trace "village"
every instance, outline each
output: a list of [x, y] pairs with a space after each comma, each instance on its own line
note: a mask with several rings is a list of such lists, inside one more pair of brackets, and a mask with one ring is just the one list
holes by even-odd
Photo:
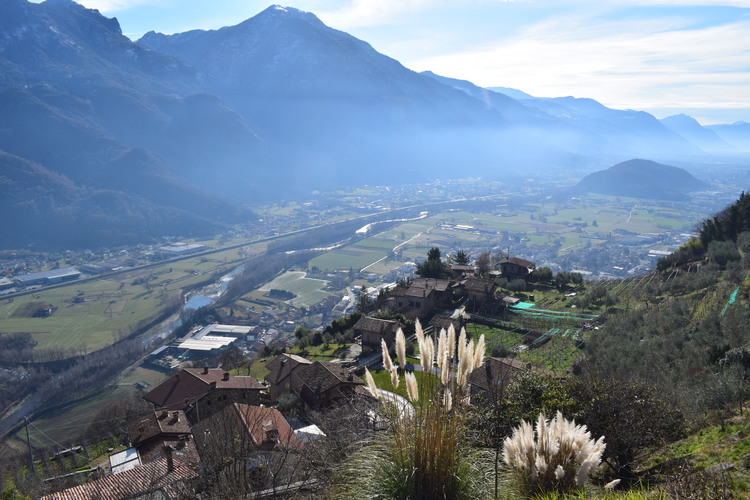
[[[127, 422], [127, 435], [120, 438], [125, 447], [98, 465], [46, 480], [53, 489], [68, 488], [42, 497], [46, 499], [90, 498], [121, 498], [123, 494], [136, 496], [157, 490], [167, 498], [179, 498], [182, 491], [195, 490], [210, 475], [225, 487], [238, 487], [259, 497], [298, 491], [314, 491], [324, 474], [312, 466], [324, 448], [341, 445], [342, 432], [350, 439], [358, 433], [378, 430], [377, 403], [363, 381], [365, 366], [376, 373], [383, 368], [382, 347], [394, 351], [399, 329], [406, 335], [409, 356], [415, 356], [413, 338], [417, 327], [436, 338], [440, 331], [466, 332], [471, 339], [474, 323], [507, 329], [516, 313], [534, 309], [534, 294], [522, 291], [513, 294], [496, 283], [527, 283], [529, 290], [552, 289], [549, 269], [538, 272], [534, 263], [515, 257], [504, 258], [483, 272], [459, 255], [461, 263], [446, 264], [436, 247], [416, 269], [418, 276], [407, 278], [371, 299], [365, 294], [359, 297], [356, 309], [321, 332], [297, 327], [296, 342], [267, 342], [253, 327], [214, 323], [196, 326], [185, 336], [151, 353], [145, 362], [172, 375], [156, 387], [141, 387], [141, 398], [152, 407]], [[531, 371], [552, 376], [563, 376], [542, 365], [520, 360], [516, 353], [541, 347], [552, 338], [548, 331], [533, 330], [520, 319], [516, 324], [519, 346], [504, 356], [487, 358], [484, 366], [470, 374], [471, 404], [482, 404], [483, 396], [520, 374]], [[321, 336], [337, 329], [352, 341], [328, 358], [315, 353], [315, 347], [325, 342]], [[578, 331], [594, 326], [594, 315], [586, 318], [574, 316], [562, 322], [571, 325], [577, 322]], [[581, 282], [580, 275], [567, 274], [563, 289], [574, 290]], [[409, 405], [402, 395], [386, 391], [388, 399], [400, 405]]]

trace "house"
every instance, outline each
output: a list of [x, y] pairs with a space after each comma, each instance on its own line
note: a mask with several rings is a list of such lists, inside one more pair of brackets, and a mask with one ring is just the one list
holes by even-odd
[[363, 354], [367, 354], [373, 352], [379, 352], [381, 348], [381, 340], [385, 340], [387, 347], [394, 345], [396, 334], [399, 328], [404, 328], [403, 324], [396, 320], [387, 320], [363, 316], [353, 327], [355, 337], [361, 336], [362, 350]]
[[33, 316], [36, 317], [48, 317], [52, 315], [53, 311], [54, 310], [52, 305], [50, 304], [46, 304], [38, 307]]
[[198, 473], [178, 460], [169, 455], [165, 458], [113, 475], [104, 477], [94, 481], [41, 497], [41, 500], [121, 500], [137, 498], [159, 498], [168, 500], [184, 498], [185, 494], [194, 490], [189, 484], [190, 480], [197, 478]]
[[535, 263], [519, 258], [514, 257], [512, 258], [503, 259], [499, 264], [503, 276], [509, 280], [521, 278], [522, 279], [527, 279], [529, 275], [535, 268]]
[[294, 372], [301, 367], [312, 364], [312, 362], [300, 356], [292, 354], [283, 353], [267, 363], [266, 367], [269, 371], [269, 374], [265, 376], [265, 380], [268, 384], [270, 392], [270, 397], [272, 402], [277, 402], [280, 395], [290, 393], [291, 391], [291, 377]]
[[507, 384], [516, 376], [527, 371], [533, 371], [551, 376], [555, 376], [553, 372], [535, 367], [530, 363], [525, 363], [516, 359], [506, 358], [497, 358], [491, 357], [486, 358], [482, 366], [473, 370], [469, 376], [470, 394], [472, 403], [476, 403], [481, 400], [488, 400], [493, 401], [502, 396], [502, 392]]
[[197, 422], [231, 404], [237, 402], [252, 404], [259, 404], [261, 399], [261, 393], [266, 387], [255, 379], [248, 376], [234, 376], [220, 369], [212, 369], [206, 368], [198, 368], [184, 369], [177, 373], [145, 395], [144, 399], [152, 403], [157, 409], [178, 410], [183, 410], [192, 422]]
[[472, 265], [460, 265], [454, 264], [450, 266], [453, 274], [453, 279], [460, 279], [465, 277], [474, 276], [475, 274], [475, 267]]
[[226, 407], [221, 411], [205, 419], [195, 427], [201, 432], [202, 449], [205, 445], [206, 435], [211, 434], [213, 439], [237, 442], [245, 452], [260, 451], [270, 451], [301, 450], [304, 446], [282, 414], [276, 408], [268, 408], [240, 403], [235, 403]]
[[368, 393], [364, 386], [364, 382], [358, 377], [337, 363], [317, 361], [311, 364], [303, 366], [292, 374], [292, 382], [291, 387], [294, 392], [298, 394], [308, 408], [317, 409], [328, 406], [340, 399]]
[[452, 324], [457, 337], [460, 333], [461, 329], [465, 327], [465, 320], [463, 316], [455, 318], [445, 315], [435, 314], [428, 324], [432, 326], [434, 334], [438, 334], [443, 328], [447, 332]]
[[236, 481], [247, 481], [253, 490], [260, 491], [281, 484], [288, 484], [296, 479], [292, 479], [304, 469], [299, 452], [305, 447], [279, 410], [240, 403], [235, 403], [196, 424], [194, 431], [205, 470], [211, 473], [218, 473], [230, 488]]
[[199, 456], [193, 440], [191, 427], [183, 411], [170, 411], [164, 410], [152, 412], [129, 424], [128, 430], [132, 446], [137, 450], [141, 463], [145, 464], [165, 458], [165, 448], [168, 448], [174, 457], [184, 463], [195, 464], [199, 463]]
[[450, 307], [452, 299], [451, 280], [428, 278], [415, 278], [406, 289], [400, 287], [391, 292], [388, 296], [392, 298], [391, 308], [395, 310], [404, 312], [409, 317], [426, 317], [432, 314], [435, 308], [442, 307]]
[[503, 300], [503, 304], [506, 306], [515, 306], [521, 302], [519, 298], [509, 296], [505, 296], [502, 300]]
[[460, 282], [460, 288], [461, 294], [466, 298], [466, 310], [480, 312], [487, 314], [494, 314], [499, 305], [499, 301], [495, 298], [495, 293], [497, 286], [493, 280], [474, 277], [470, 277]]

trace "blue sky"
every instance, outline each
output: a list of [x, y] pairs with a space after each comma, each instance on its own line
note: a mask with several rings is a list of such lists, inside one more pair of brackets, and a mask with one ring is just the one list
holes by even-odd
[[[750, 120], [750, 0], [375, 0], [298, 0], [287, 5], [315, 13], [324, 23], [367, 41], [378, 50], [416, 71], [430, 70], [441, 75], [469, 80], [479, 85], [514, 87], [536, 96], [572, 96], [593, 98], [612, 108], [646, 110], [660, 117], [685, 112], [705, 124]], [[99, 9], [107, 17], [118, 17], [124, 33], [134, 39], [151, 30], [169, 34], [198, 28], [214, 29], [239, 23], [265, 9], [271, 2], [248, 0], [79, 0], [86, 7]]]

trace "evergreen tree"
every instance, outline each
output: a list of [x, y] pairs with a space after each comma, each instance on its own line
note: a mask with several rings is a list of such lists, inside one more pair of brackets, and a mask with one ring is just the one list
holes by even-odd
[[427, 260], [417, 265], [416, 274], [422, 277], [429, 278], [451, 278], [452, 273], [449, 265], [441, 260], [441, 253], [439, 247], [433, 247], [428, 252]]

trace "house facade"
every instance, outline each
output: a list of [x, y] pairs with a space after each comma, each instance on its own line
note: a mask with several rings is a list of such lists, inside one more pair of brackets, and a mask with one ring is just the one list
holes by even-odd
[[505, 259], [499, 262], [499, 266], [503, 276], [509, 280], [521, 278], [522, 279], [527, 279], [530, 274], [535, 268], [535, 263], [519, 258], [514, 257]]
[[388, 320], [363, 316], [353, 327], [355, 337], [361, 335], [362, 353], [366, 354], [374, 352], [379, 352], [381, 348], [381, 340], [384, 340], [389, 349], [395, 342], [396, 334], [399, 328], [404, 328], [403, 324], [396, 320]]

